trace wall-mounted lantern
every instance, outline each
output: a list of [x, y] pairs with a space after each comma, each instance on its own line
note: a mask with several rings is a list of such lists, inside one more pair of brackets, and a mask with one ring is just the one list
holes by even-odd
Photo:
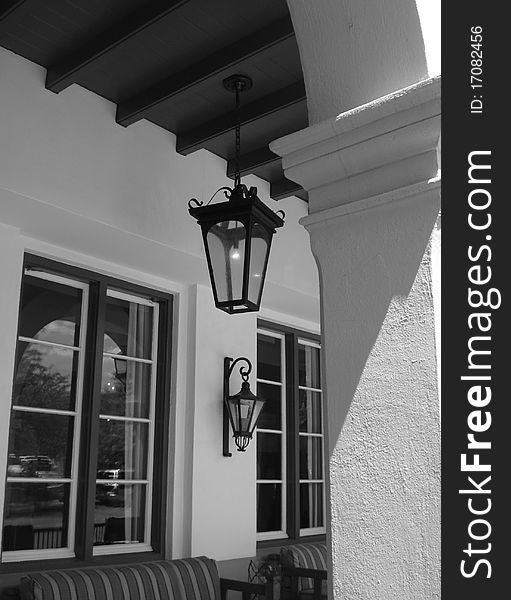
[[[233, 456], [229, 450], [229, 421], [232, 428], [234, 441], [239, 451], [244, 452], [250, 441], [265, 401], [257, 397], [251, 392], [248, 378], [252, 368], [251, 362], [246, 357], [241, 357], [234, 360], [229, 357], [225, 357], [224, 364], [223, 441], [223, 456]], [[234, 368], [239, 361], [244, 361], [248, 367], [241, 366], [239, 370], [242, 380], [241, 390], [235, 395], [230, 396], [230, 377]]]
[[210, 205], [211, 199], [206, 205], [195, 199], [188, 201], [189, 212], [198, 222], [201, 228], [211, 283], [216, 307], [230, 314], [244, 312], [259, 311], [272, 239], [275, 229], [284, 225], [283, 218], [266, 206], [257, 196], [257, 187], [248, 188], [241, 182], [239, 163], [240, 153], [240, 129], [241, 128], [239, 93], [252, 87], [251, 79], [242, 75], [235, 75], [224, 80], [224, 87], [236, 93], [236, 103], [237, 115], [236, 124], [235, 175], [233, 188], [224, 187], [220, 189], [228, 199], [226, 202]]

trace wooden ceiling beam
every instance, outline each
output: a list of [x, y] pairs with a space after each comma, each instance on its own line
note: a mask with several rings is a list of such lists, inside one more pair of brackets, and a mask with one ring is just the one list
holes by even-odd
[[305, 200], [306, 194], [301, 185], [288, 179], [284, 178], [281, 180], [270, 183], [270, 197], [276, 201], [281, 200], [287, 198], [291, 196], [296, 196]]
[[[256, 173], [257, 169], [271, 164], [279, 167], [278, 170], [280, 174], [274, 181], [270, 181], [270, 197], [276, 201], [292, 196], [296, 196], [308, 202], [307, 194], [300, 185], [290, 180], [285, 178], [281, 165], [281, 158], [266, 147], [263, 147], [240, 157], [240, 173], [242, 177], [246, 175]], [[235, 161], [232, 159], [228, 161], [227, 174], [229, 178], [234, 179]]]
[[205, 59], [163, 80], [123, 102], [118, 105], [116, 119], [119, 124], [127, 126], [143, 118], [149, 109], [186, 90], [212, 77], [217, 76], [258, 53], [293, 36], [294, 32], [290, 16], [277, 21], [254, 33], [212, 54]]
[[[261, 119], [268, 115], [275, 113], [289, 106], [306, 100], [304, 81], [300, 81], [289, 86], [243, 106], [241, 112], [241, 126]], [[233, 110], [202, 124], [194, 129], [178, 133], [177, 138], [176, 150], [180, 153], [186, 155], [203, 148], [208, 141], [234, 129], [236, 124], [237, 112]]]
[[77, 75], [92, 64], [96, 60], [119, 46], [188, 2], [188, 0], [157, 0], [159, 1], [144, 4], [142, 8], [135, 11], [104, 32], [87, 41], [83, 46], [61, 61], [49, 66], [47, 71], [46, 82], [46, 88], [56, 93], [60, 92], [76, 81]]
[[[259, 167], [272, 164], [281, 164], [281, 158], [272, 152], [269, 148], [265, 146], [254, 151], [241, 155], [239, 164], [241, 177], [242, 176], [253, 173]], [[234, 178], [235, 164], [234, 159], [229, 159], [227, 165], [227, 176], [232, 179]]]
[[5, 0], [0, 6], [0, 28], [5, 29], [6, 26], [22, 18], [25, 14], [29, 12], [32, 7], [36, 5], [35, 0]]

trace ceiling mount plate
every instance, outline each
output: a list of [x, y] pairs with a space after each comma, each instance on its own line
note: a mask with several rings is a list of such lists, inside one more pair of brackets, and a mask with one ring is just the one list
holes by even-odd
[[237, 89], [240, 92], [246, 91], [252, 89], [252, 80], [249, 76], [239, 74], [235, 74], [223, 80], [223, 85], [225, 89], [231, 92], [236, 92]]

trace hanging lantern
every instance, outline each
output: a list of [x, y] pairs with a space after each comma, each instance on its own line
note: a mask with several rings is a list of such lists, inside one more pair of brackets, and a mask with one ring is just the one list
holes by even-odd
[[251, 80], [246, 76], [236, 75], [224, 80], [224, 87], [236, 93], [237, 120], [236, 124], [235, 177], [233, 188], [221, 188], [228, 200], [217, 204], [205, 205], [193, 198], [189, 203], [189, 211], [201, 227], [209, 272], [216, 307], [230, 314], [259, 310], [273, 234], [277, 228], [284, 225], [283, 218], [267, 207], [257, 196], [257, 188], [253, 187], [249, 189], [241, 182], [239, 165], [240, 149], [240, 112], [239, 93], [251, 87]]

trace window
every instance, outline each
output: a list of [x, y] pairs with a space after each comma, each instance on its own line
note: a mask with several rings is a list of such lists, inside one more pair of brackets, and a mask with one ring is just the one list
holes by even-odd
[[[158, 551], [162, 544], [160, 528], [156, 526], [163, 511], [164, 465], [167, 413], [165, 373], [169, 355], [168, 331], [171, 296], [28, 256], [22, 284], [11, 414], [7, 476], [2, 529], [2, 562], [70, 557], [91, 558], [97, 555], [127, 552]], [[155, 446], [159, 449], [159, 461], [155, 460]]]
[[258, 395], [267, 400], [258, 422], [257, 437], [257, 536], [259, 540], [286, 538], [296, 539], [325, 532], [325, 515], [324, 434], [322, 397], [320, 375], [320, 350], [319, 337], [259, 321], [257, 356], [257, 377]]

